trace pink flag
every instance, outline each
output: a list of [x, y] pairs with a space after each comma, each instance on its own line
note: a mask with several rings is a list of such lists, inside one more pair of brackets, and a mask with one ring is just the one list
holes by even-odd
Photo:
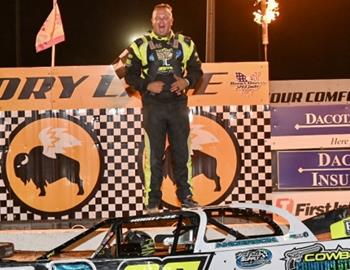
[[37, 34], [35, 48], [36, 46], [36, 52], [39, 52], [48, 48], [65, 40], [65, 37], [60, 13], [59, 8], [57, 3], [55, 3], [53, 8], [46, 20]]

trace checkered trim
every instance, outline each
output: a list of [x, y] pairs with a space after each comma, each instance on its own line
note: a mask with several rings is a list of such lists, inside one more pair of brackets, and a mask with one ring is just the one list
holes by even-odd
[[272, 190], [272, 170], [270, 138], [271, 134], [270, 117], [270, 110], [268, 105], [247, 105], [245, 106], [205, 106], [200, 108], [204, 111], [210, 113], [218, 118], [223, 120], [226, 128], [230, 128], [233, 132], [238, 141], [240, 147], [242, 167], [241, 172], [236, 185], [231, 195], [229, 195], [223, 203], [242, 202], [251, 202], [268, 204], [272, 204], [272, 200], [271, 196]]
[[[141, 214], [143, 209], [143, 186], [140, 178], [137, 173], [137, 159], [139, 146], [142, 141], [143, 131], [141, 127], [142, 114], [139, 108], [113, 108], [109, 109], [90, 109], [47, 111], [0, 111], [0, 159], [3, 153], [8, 150], [10, 135], [19, 124], [38, 115], [51, 115], [56, 113], [75, 117], [90, 127], [100, 141], [104, 154], [104, 160], [106, 167], [100, 188], [92, 199], [83, 207], [70, 214], [59, 217], [46, 216], [33, 213], [22, 207], [11, 195], [5, 186], [1, 172], [0, 173], [0, 221], [65, 220], [100, 219]], [[192, 111], [201, 111], [209, 113], [223, 121], [225, 126], [231, 129], [236, 137], [240, 146], [242, 165], [241, 172], [236, 186], [223, 203], [230, 203], [236, 201], [244, 202], [249, 201], [271, 204], [272, 181], [271, 176], [271, 149], [269, 144], [270, 132], [270, 114], [269, 107], [264, 105], [258, 106], [212, 106], [192, 107]]]

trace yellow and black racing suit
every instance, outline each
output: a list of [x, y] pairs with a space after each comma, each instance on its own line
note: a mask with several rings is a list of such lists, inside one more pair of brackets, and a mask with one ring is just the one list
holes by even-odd
[[[162, 197], [161, 186], [163, 178], [163, 161], [167, 134], [174, 167], [174, 176], [177, 186], [177, 195], [180, 202], [192, 194], [191, 186], [192, 174], [192, 166], [190, 154], [190, 140], [189, 136], [190, 130], [187, 102], [187, 95], [183, 93], [179, 95], [170, 91], [171, 85], [175, 80], [174, 74], [188, 80], [189, 87], [193, 87], [202, 75], [201, 63], [197, 54], [194, 42], [190, 38], [180, 34], [171, 33], [170, 37], [158, 37], [155, 33], [151, 32], [136, 40], [129, 47], [129, 55], [126, 64], [126, 82], [141, 93], [142, 97], [143, 127], [145, 131], [145, 154], [144, 165], [145, 195], [144, 202], [146, 206], [153, 207], [159, 206]], [[158, 94], [147, 91], [147, 85], [154, 81], [160, 81], [164, 82], [163, 90]]]

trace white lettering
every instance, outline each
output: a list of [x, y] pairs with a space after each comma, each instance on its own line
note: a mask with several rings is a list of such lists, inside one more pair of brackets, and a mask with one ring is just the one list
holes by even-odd
[[349, 174], [320, 174], [316, 172], [312, 172], [312, 186], [317, 187], [340, 187], [349, 186], [349, 182], [350, 176]]
[[330, 158], [329, 154], [325, 153], [320, 153], [318, 154], [319, 158], [319, 166], [322, 167], [326, 166], [330, 164]]
[[316, 115], [312, 113], [306, 113], [305, 116], [306, 116], [306, 120], [305, 123], [310, 125], [315, 123], [316, 121]]
[[305, 123], [309, 125], [321, 125], [328, 124], [326, 125], [333, 124], [346, 124], [350, 123], [350, 114], [333, 114], [319, 115], [312, 113], [306, 113], [305, 116]]
[[327, 153], [318, 153], [318, 163], [319, 167], [324, 167], [328, 166], [337, 167], [345, 166], [349, 167], [350, 166], [350, 162], [349, 157], [350, 159], [350, 154], [346, 154], [341, 156], [335, 155], [332, 157]]

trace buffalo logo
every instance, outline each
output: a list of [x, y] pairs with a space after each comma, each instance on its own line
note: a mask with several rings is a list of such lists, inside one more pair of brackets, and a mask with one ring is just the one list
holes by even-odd
[[21, 153], [16, 156], [14, 160], [14, 168], [16, 176], [22, 180], [25, 185], [32, 179], [37, 189], [41, 189], [39, 196], [45, 196], [46, 192], [45, 188], [47, 185], [64, 178], [68, 179], [71, 183], [77, 184], [78, 188], [78, 195], [84, 195], [83, 180], [80, 179], [80, 166], [79, 162], [63, 154], [65, 152], [65, 148], [81, 145], [81, 142], [67, 133], [67, 130], [60, 128], [56, 128], [54, 129], [49, 127], [42, 130], [39, 134], [39, 138], [42, 142], [42, 146], [37, 146], [30, 150], [29, 154], [25, 153]]
[[40, 117], [29, 122], [25, 122], [18, 126], [11, 135], [9, 149], [5, 154], [2, 167], [6, 184], [20, 202], [35, 212], [55, 215], [66, 213], [88, 201], [97, 189], [103, 170], [101, 148], [97, 139], [92, 132], [75, 118], [66, 117]]
[[[231, 193], [233, 189], [240, 170], [240, 154], [237, 140], [229, 127], [225, 127], [224, 123], [219, 119], [202, 111], [200, 115], [193, 115], [191, 122], [191, 148], [192, 170], [192, 187], [194, 198], [202, 205], [217, 204], [221, 202]], [[170, 208], [179, 206], [179, 202], [174, 194], [176, 193], [176, 187], [172, 165], [171, 152], [169, 147], [166, 147], [164, 156], [162, 194], [163, 204]], [[139, 159], [139, 163], [143, 162], [143, 145], [140, 150]], [[139, 168], [139, 174], [143, 180], [143, 172]], [[143, 167], [140, 163], [138, 168]]]

